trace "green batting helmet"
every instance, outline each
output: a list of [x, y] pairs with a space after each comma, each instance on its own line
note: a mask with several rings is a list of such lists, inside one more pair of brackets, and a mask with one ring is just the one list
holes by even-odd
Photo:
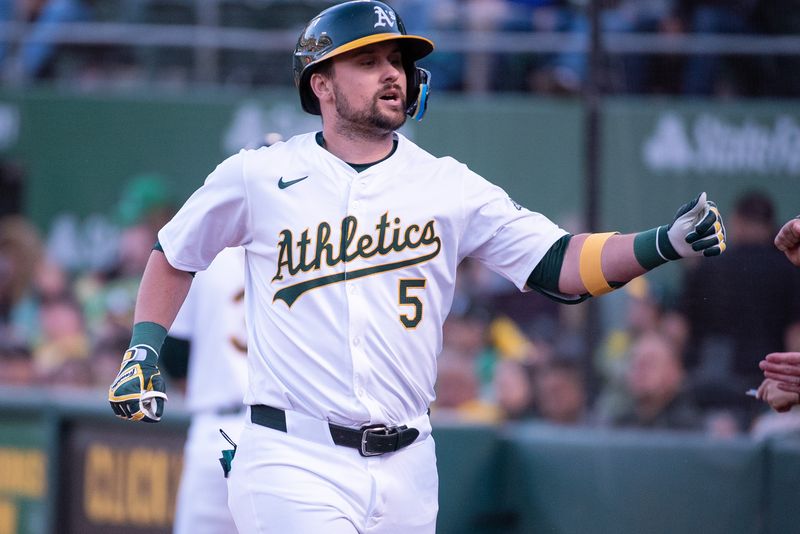
[[402, 59], [407, 78], [407, 114], [418, 121], [426, 110], [429, 87], [430, 73], [416, 66], [415, 62], [433, 51], [434, 45], [430, 40], [416, 35], [408, 35], [400, 18], [392, 8], [383, 2], [371, 0], [354, 0], [334, 6], [323, 11], [309, 22], [300, 35], [294, 53], [294, 79], [299, 91], [302, 107], [308, 113], [321, 115], [319, 103], [310, 86], [310, 79], [316, 67], [323, 61], [352, 50], [375, 43], [394, 40], [401, 44]]

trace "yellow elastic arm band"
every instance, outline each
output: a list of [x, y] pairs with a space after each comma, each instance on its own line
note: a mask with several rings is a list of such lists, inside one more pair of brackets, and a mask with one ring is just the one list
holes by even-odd
[[604, 276], [602, 271], [601, 260], [603, 247], [608, 239], [618, 232], [609, 232], [607, 233], [598, 233], [590, 234], [584, 242], [580, 253], [579, 268], [579, 272], [582, 282], [588, 291], [593, 296], [598, 296], [609, 292], [613, 290]]

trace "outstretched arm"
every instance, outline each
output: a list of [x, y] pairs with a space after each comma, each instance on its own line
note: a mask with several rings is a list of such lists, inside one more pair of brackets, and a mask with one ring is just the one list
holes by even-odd
[[565, 253], [559, 279], [559, 292], [566, 294], [579, 295], [590, 294], [594, 296], [603, 294], [623, 285], [634, 278], [668, 261], [691, 256], [713, 256], [721, 254], [726, 248], [726, 236], [721, 217], [714, 203], [705, 199], [707, 194], [703, 193], [679, 209], [672, 223], [636, 234], [580, 234], [572, 237]]

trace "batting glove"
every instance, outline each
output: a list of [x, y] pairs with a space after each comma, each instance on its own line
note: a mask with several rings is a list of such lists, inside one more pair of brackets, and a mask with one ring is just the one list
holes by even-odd
[[726, 232], [719, 211], [714, 203], [707, 200], [705, 191], [696, 198], [682, 206], [676, 214], [672, 223], [654, 228], [637, 234], [634, 240], [634, 254], [641, 266], [648, 270], [652, 269], [669, 261], [691, 256], [715, 256], [721, 254], [726, 249]]
[[158, 356], [154, 349], [146, 345], [134, 345], [125, 352], [119, 373], [112, 383], [109, 389], [108, 399], [115, 414], [119, 417], [127, 420], [154, 423], [160, 421], [164, 410], [164, 404], [168, 399], [166, 394], [164, 381], [156, 364]]
[[682, 206], [678, 211], [673, 222], [668, 226], [667, 233], [669, 242], [676, 253], [681, 257], [697, 256], [702, 255], [708, 257], [720, 255], [726, 248], [726, 231], [719, 210], [714, 202], [708, 200], [704, 191], [695, 199]]

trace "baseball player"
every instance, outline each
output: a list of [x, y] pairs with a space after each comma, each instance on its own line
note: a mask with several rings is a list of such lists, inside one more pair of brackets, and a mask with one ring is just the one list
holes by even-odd
[[139, 289], [132, 342], [108, 394], [114, 412], [125, 419], [154, 422], [162, 417], [166, 396], [157, 365], [160, 346], [196, 271], [203, 271], [224, 247], [241, 246], [245, 249], [245, 306], [248, 329], [248, 416], [229, 475], [229, 505], [239, 532], [434, 533], [438, 504], [438, 478], [428, 408], [434, 399], [436, 359], [442, 344], [442, 326], [452, 302], [457, 265], [470, 256], [513, 282], [521, 291], [535, 289], [563, 302], [577, 302], [612, 290], [658, 265], [687, 256], [714, 256], [725, 250], [725, 232], [717, 208], [702, 194], [681, 208], [672, 222], [637, 234], [569, 234], [545, 217], [513, 202], [506, 193], [450, 157], [436, 158], [397, 132], [408, 116], [419, 120], [425, 112], [430, 76], [414, 63], [434, 50], [429, 39], [407, 34], [398, 15], [382, 1], [360, 0], [335, 5], [316, 16], [303, 30], [294, 53], [294, 71], [303, 110], [322, 116], [322, 130], [297, 136], [267, 148], [240, 152], [221, 163], [161, 232]]
[[227, 445], [220, 433], [221, 428], [234, 439], [238, 439], [245, 422], [244, 395], [247, 379], [245, 314], [244, 309], [244, 250], [239, 247], [222, 250], [206, 270], [197, 274], [186, 299], [170, 329], [161, 360], [176, 359], [188, 352], [186, 404], [192, 415], [184, 450], [182, 475], [176, 505], [174, 528], [175, 534], [223, 534], [237, 532], [227, 504], [227, 485], [218, 461], [220, 450]]

